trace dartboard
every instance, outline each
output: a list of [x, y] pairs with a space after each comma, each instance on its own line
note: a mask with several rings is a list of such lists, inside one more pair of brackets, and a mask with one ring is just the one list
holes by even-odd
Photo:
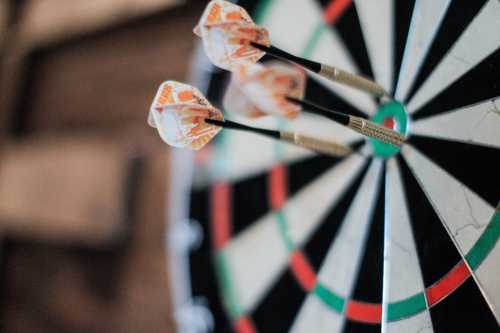
[[[231, 110], [223, 110], [229, 118], [259, 127], [284, 128], [350, 145], [354, 152], [344, 157], [323, 156], [304, 149], [245, 132], [223, 131], [214, 144], [196, 155], [190, 202], [190, 218], [198, 222], [204, 234], [201, 246], [189, 257], [192, 295], [203, 298], [214, 319], [214, 331], [259, 332], [499, 332], [500, 312], [500, 208], [500, 8], [499, 0], [452, 1], [448, 0], [273, 0], [269, 1], [239, 1], [258, 23], [268, 29], [273, 45], [297, 55], [372, 78], [393, 94], [395, 100], [384, 104], [366, 94], [310, 74], [307, 80], [306, 99], [332, 109], [367, 118], [405, 134], [408, 141], [401, 149], [361, 136], [355, 132], [316, 116], [304, 114], [289, 122], [271, 116], [250, 120], [231, 114]], [[229, 76], [227, 72], [213, 68], [206, 74], [206, 93], [211, 102], [220, 107]]]

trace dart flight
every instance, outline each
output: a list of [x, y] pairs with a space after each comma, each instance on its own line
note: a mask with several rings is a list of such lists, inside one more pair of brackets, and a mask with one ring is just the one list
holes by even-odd
[[266, 53], [253, 47], [248, 44], [252, 41], [265, 45], [269, 44], [268, 34], [267, 30], [255, 24], [245, 9], [229, 2], [217, 0], [209, 3], [204, 11], [198, 24], [194, 29], [194, 33], [202, 39], [204, 48], [207, 55], [215, 66], [228, 70], [233, 70], [235, 66], [242, 62], [246, 62], [255, 63]]
[[199, 150], [205, 145], [220, 131], [220, 127], [209, 124], [204, 121], [205, 118], [209, 118], [223, 120], [222, 114], [218, 109], [214, 108], [198, 89], [189, 85], [173, 81], [166, 81], [161, 85], [153, 102], [149, 113], [148, 122], [150, 126], [157, 128], [160, 137], [168, 144], [175, 147]]
[[276, 58], [297, 64], [323, 77], [366, 92], [385, 100], [390, 99], [389, 95], [381, 85], [366, 78], [327, 64], [323, 64], [293, 55], [270, 44], [268, 30], [255, 24], [244, 8], [223, 0], [214, 0], [207, 5], [198, 24], [194, 29], [194, 33], [202, 39], [206, 54], [215, 66], [232, 71], [242, 62], [256, 63], [266, 53]]
[[290, 96], [297, 98], [303, 98], [305, 91], [305, 85], [306, 79], [304, 71], [295, 66], [275, 62], [265, 65], [244, 63], [239, 65], [233, 73], [229, 86], [224, 97], [224, 108], [228, 111], [254, 118], [270, 114], [292, 119], [298, 116], [300, 111], [300, 106], [289, 102], [285, 97]]

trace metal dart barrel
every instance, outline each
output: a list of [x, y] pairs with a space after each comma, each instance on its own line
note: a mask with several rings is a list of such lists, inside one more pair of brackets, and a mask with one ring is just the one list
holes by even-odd
[[355, 131], [364, 135], [381, 141], [392, 145], [400, 147], [405, 141], [405, 136], [398, 132], [375, 123], [369, 120], [360, 117], [350, 116], [349, 118], [349, 122], [347, 126]]
[[326, 155], [337, 156], [345, 156], [351, 153], [352, 149], [348, 146], [331, 141], [311, 137], [291, 132], [282, 131], [280, 134], [281, 139], [290, 143], [306, 148], [322, 153]]

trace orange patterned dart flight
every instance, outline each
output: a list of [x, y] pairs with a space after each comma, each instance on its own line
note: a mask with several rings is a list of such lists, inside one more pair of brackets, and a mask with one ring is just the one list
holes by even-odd
[[227, 70], [232, 70], [234, 66], [241, 62], [247, 62], [256, 63], [265, 53], [249, 45], [250, 42], [254, 42], [264, 45], [270, 45], [268, 32], [265, 28], [257, 26], [246, 11], [241, 7], [227, 1], [219, 0], [214, 0], [208, 4], [198, 24], [194, 29], [194, 33], [202, 38], [203, 44], [207, 55], [214, 65]]
[[278, 62], [274, 62], [267, 65], [253, 64], [248, 63], [239, 65], [233, 73], [231, 81], [224, 97], [224, 106], [227, 111], [241, 114], [250, 117], [258, 117], [270, 114], [281, 116], [290, 119], [295, 118], [300, 112], [300, 106], [291, 103], [286, 100], [284, 96], [290, 96], [300, 99], [304, 97], [306, 77], [304, 71], [298, 67]]
[[208, 124], [203, 120], [207, 118], [223, 120], [222, 114], [218, 109], [214, 108], [198, 89], [192, 86], [174, 81], [166, 81], [159, 88], [156, 96], [151, 106], [148, 118], [148, 122], [150, 126], [157, 128], [160, 137], [168, 144], [175, 147], [199, 150], [211, 140], [221, 129], [220, 127]]

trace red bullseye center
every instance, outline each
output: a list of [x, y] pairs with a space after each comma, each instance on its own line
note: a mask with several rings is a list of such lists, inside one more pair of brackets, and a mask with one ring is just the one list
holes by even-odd
[[386, 117], [383, 121], [382, 125], [390, 129], [396, 129], [396, 124], [397, 126], [396, 120], [392, 117]]

